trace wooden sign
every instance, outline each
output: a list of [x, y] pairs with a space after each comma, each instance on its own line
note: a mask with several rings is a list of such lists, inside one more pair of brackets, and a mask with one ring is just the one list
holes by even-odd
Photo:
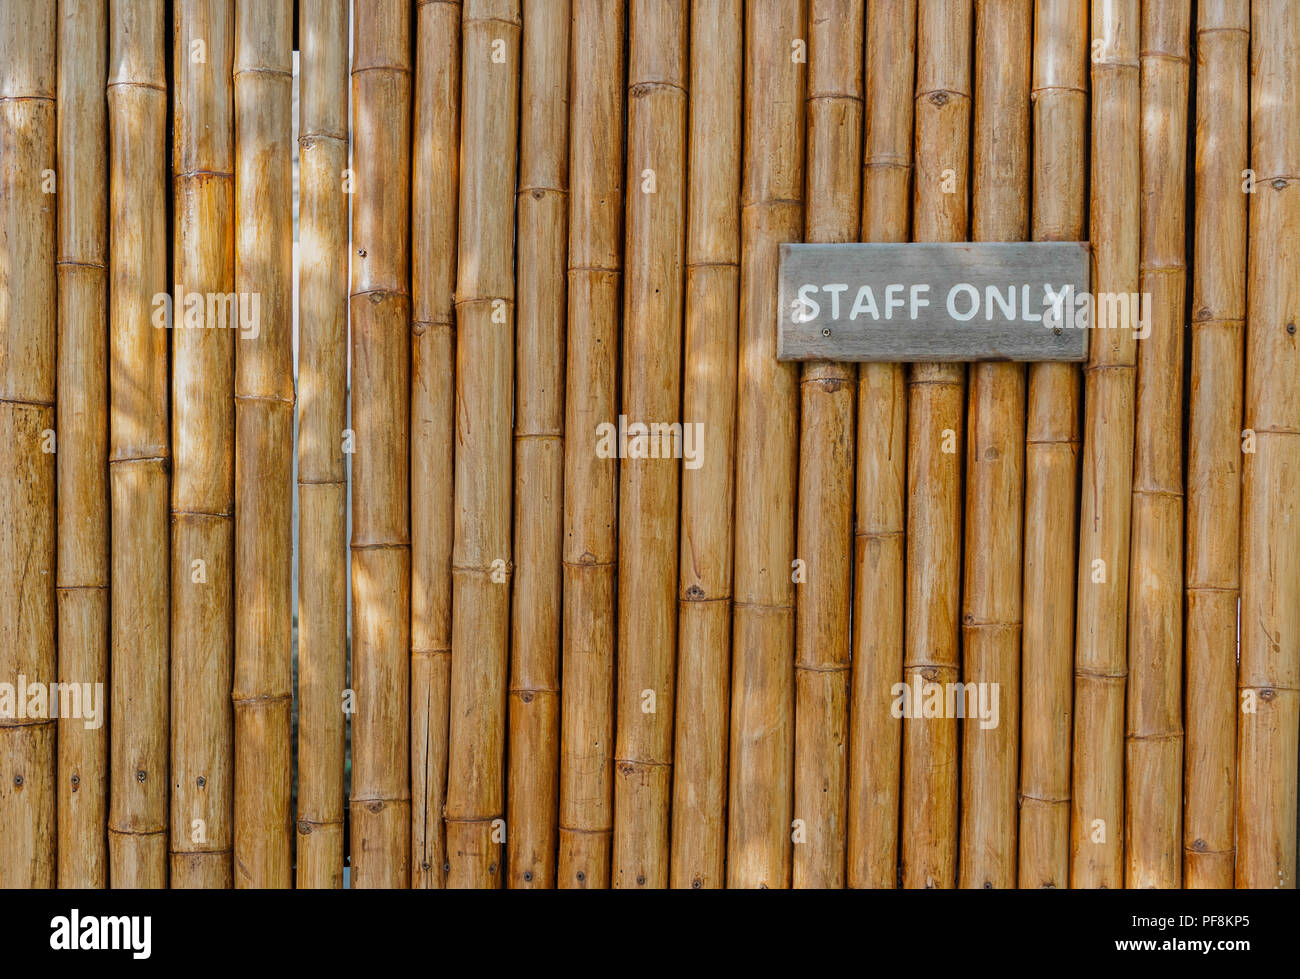
[[1089, 252], [1087, 242], [1037, 242], [1033, 243], [787, 244], [780, 246], [778, 357], [782, 360], [882, 361], [893, 362], [1006, 360], [1013, 361], [1085, 361], [1093, 301], [1089, 293]]

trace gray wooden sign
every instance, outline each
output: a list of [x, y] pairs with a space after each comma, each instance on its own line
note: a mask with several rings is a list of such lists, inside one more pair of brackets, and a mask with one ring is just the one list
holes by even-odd
[[1033, 243], [787, 244], [780, 246], [778, 358], [782, 360], [884, 361], [891, 362], [1008, 360], [1013, 361], [1086, 361], [1093, 303], [1089, 290], [1089, 249], [1083, 242], [1037, 242]]

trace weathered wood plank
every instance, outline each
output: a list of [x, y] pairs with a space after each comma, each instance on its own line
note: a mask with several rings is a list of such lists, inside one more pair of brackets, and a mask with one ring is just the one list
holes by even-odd
[[[1010, 361], [1084, 361], [1088, 352], [1088, 325], [1094, 321], [1089, 285], [1089, 245], [1081, 242], [1038, 242], [1030, 243], [915, 243], [789, 244], [781, 246], [778, 358], [782, 360], [816, 360], [902, 362]], [[1126, 297], [1114, 307], [1124, 315], [1096, 318], [1100, 322], [1118, 322], [1118, 328], [1138, 329], [1138, 297]]]

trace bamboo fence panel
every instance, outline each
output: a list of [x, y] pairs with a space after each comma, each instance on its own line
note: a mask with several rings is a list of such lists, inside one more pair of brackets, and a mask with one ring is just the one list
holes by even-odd
[[[1108, 323], [1098, 309], [1085, 370], [1084, 432], [1079, 530], [1072, 811], [1071, 882], [1074, 887], [1121, 887], [1123, 882], [1124, 703], [1127, 671], [1126, 642], [1137, 325], [1123, 322], [1114, 306]], [[1093, 244], [1093, 295], [1134, 297], [1139, 287], [1140, 166], [1139, 7], [1137, 0], [1098, 0], [1092, 8], [1091, 237]]]
[[[618, 460], [595, 453], [598, 426], [615, 422], [617, 407], [623, 184], [624, 5], [622, 0], [574, 0], [571, 29], [570, 188], [566, 365], [562, 661], [562, 683], [558, 887], [609, 887], [613, 810], [615, 611], [617, 555]], [[586, 138], [586, 133], [603, 134], [604, 138]]]
[[1252, 5], [1251, 166], [1256, 184], [1250, 203], [1248, 307], [1244, 427], [1254, 440], [1243, 464], [1238, 746], [1236, 796], [1236, 887], [1296, 887], [1297, 741], [1300, 728], [1300, 490], [1300, 388], [1295, 382], [1300, 366], [1296, 335], [1300, 298], [1295, 285], [1300, 278], [1300, 15], [1297, 5], [1260, 0]]
[[411, 302], [409, 284], [411, 52], [409, 6], [396, 0], [354, 5], [352, 81], [353, 135], [353, 199], [350, 308], [352, 345], [351, 403], [354, 434], [351, 563], [352, 597], [352, 682], [356, 700], [352, 723], [352, 772], [349, 804], [352, 883], [361, 888], [404, 888], [410, 884], [410, 665], [409, 389]]
[[430, 0], [417, 8], [411, 208], [411, 286], [412, 292], [410, 481], [411, 509], [411, 699], [412, 887], [439, 888], [445, 883], [446, 845], [442, 813], [446, 796], [451, 642], [455, 372], [454, 296], [456, 265], [461, 8], [459, 4]]
[[[847, 859], [846, 883], [852, 887], [894, 888], [898, 882], [898, 842], [902, 721], [891, 712], [894, 688], [903, 676], [906, 521], [907, 366], [869, 363], [859, 366], [856, 462], [856, 497]], [[864, 85], [866, 125], [863, 161], [861, 234], [866, 241], [901, 242], [909, 239], [916, 42], [916, 0], [875, 0], [867, 6]]]
[[308, 0], [300, 5], [300, 82], [299, 111], [300, 229], [298, 393], [298, 506], [299, 510], [298, 683], [299, 710], [296, 886], [337, 889], [343, 884], [345, 724], [341, 698], [347, 683], [347, 478], [344, 444], [347, 415], [348, 196], [342, 186], [348, 162], [348, 0]]
[[1232, 887], [1235, 854], [1234, 811], [1237, 713], [1236, 687], [1240, 538], [1247, 200], [1241, 184], [1249, 155], [1249, 4], [1243, 0], [1214, 0], [1198, 5], [1194, 232], [1187, 474], [1186, 607], [1185, 789], [1183, 879], [1186, 887]]
[[463, 12], [461, 143], [457, 289], [455, 505], [449, 765], [446, 810], [449, 887], [499, 887], [505, 829], [504, 759], [510, 619], [512, 447], [511, 443], [514, 337], [514, 198], [516, 183], [521, 18], [519, 0], [466, 0]]
[[[959, 881], [963, 887], [1009, 888], [1017, 882], [1017, 809], [1022, 588], [1026, 373], [1024, 364], [976, 363], [970, 367], [968, 408], [966, 525], [962, 629], [964, 682], [998, 693], [998, 717], [993, 727], [980, 715], [965, 717], [962, 729], [961, 812]], [[979, 241], [1021, 241], [1029, 232], [1031, 48], [1022, 41], [1033, 34], [1033, 14], [1031, 0], [984, 0], [976, 3], [972, 215], [972, 239]]]
[[292, 681], [292, 513], [294, 394], [292, 367], [292, 78], [293, 0], [238, 0], [235, 19], [234, 91], [235, 109], [235, 285], [240, 296], [257, 297], [257, 320], [247, 331], [242, 316], [235, 361], [235, 659], [234, 664], [235, 774], [234, 861], [236, 886], [264, 888], [292, 886], [291, 739]]
[[[290, 0], [21, 0], [0, 4], [0, 771], [0, 887], [246, 887], [1280, 887], [1295, 887], [1300, 746], [1300, 404], [1296, 323], [1300, 316], [1300, 9], [1278, 0], [937, 0], [302, 0], [296, 40]], [[779, 247], [786, 242], [962, 242], [1088, 242], [1090, 353], [1087, 363], [785, 363], [776, 359]], [[293, 45], [300, 46], [299, 201], [292, 172]], [[970, 712], [982, 684], [998, 694], [996, 723]], [[299, 680], [293, 679], [295, 558]], [[295, 202], [302, 243], [293, 292]]]
[[[1074, 364], [1036, 363], [1028, 367], [1025, 461], [1023, 611], [1021, 686], [1021, 747], [1018, 881], [1021, 887], [1065, 887], [1069, 886], [1071, 765], [1070, 761], [1076, 574], [1080, 384], [1080, 369]], [[1033, 240], [1079, 241], [1085, 237], [1087, 159], [1089, 24], [1087, 6], [1068, 0], [1038, 0], [1035, 11], [1032, 224]]]
[[1182, 738], [1183, 493], [1182, 420], [1183, 342], [1186, 279], [1184, 214], [1189, 71], [1190, 6], [1184, 3], [1149, 0], [1143, 6], [1141, 61], [1142, 120], [1141, 294], [1152, 297], [1138, 352], [1130, 564], [1129, 631], [1125, 810], [1126, 886], [1176, 888], [1181, 880], [1181, 852], [1170, 842], [1182, 839]]
[[239, 302], [224, 308], [218, 298], [234, 293], [233, 243], [234, 197], [233, 65], [234, 5], [226, 0], [184, 0], [176, 5], [173, 53], [173, 290], [184, 299], [172, 305], [172, 364], [171, 745], [171, 883], [173, 887], [231, 887], [232, 880], [233, 799], [232, 659], [233, 655], [234, 349]]
[[[798, 831], [793, 852], [794, 887], [843, 888], [845, 873], [854, 492], [855, 405], [856, 367], [842, 362], [803, 365], [801, 383], [797, 553], [806, 564], [806, 578], [797, 590], [794, 814]], [[809, 73], [807, 103], [806, 240], [813, 242], [857, 241], [861, 216], [864, 4], [859, 0], [809, 0]]]
[[[57, 66], [55, 8], [48, 4], [7, 4], [0, 8], [0, 199], [5, 203], [0, 215], [0, 443], [6, 447], [6, 462], [0, 466], [0, 676], [7, 685], [44, 684], [56, 682], [56, 471], [54, 449], [58, 291], [54, 266], [59, 247], [55, 205], [48, 197], [55, 174]], [[13, 709], [0, 718], [0, 826], [0, 887], [53, 887], [56, 880], [56, 723], [49, 715]]]
[[725, 886], [727, 771], [733, 540], [734, 450], [740, 242], [739, 198], [742, 127], [743, 4], [735, 0], [693, 6], [690, 26], [689, 135], [682, 423], [698, 426], [708, 453], [698, 468], [682, 467], [678, 615], [678, 658], [674, 741], [670, 879], [672, 887], [717, 888]]
[[168, 885], [170, 662], [170, 444], [167, 331], [156, 328], [154, 296], [168, 291], [167, 193], [167, 89], [163, 0], [134, 3], [112, 0], [109, 10], [109, 73], [108, 85], [110, 214], [109, 315], [111, 594], [109, 811], [108, 816], [109, 882], [113, 887], [162, 888]]
[[[58, 453], [58, 678], [60, 683], [80, 685], [83, 713], [95, 688], [106, 692], [109, 678], [109, 567], [108, 458], [107, 113], [104, 92], [107, 81], [108, 33], [106, 0], [65, 3], [58, 24], [58, 194], [58, 363], [57, 432], [62, 435], [62, 451]], [[95, 724], [83, 716], [60, 717], [58, 733], [58, 886], [72, 888], [104, 888], [107, 884], [108, 727], [102, 712]], [[107, 697], [100, 697], [99, 710], [107, 708]]]
[[[959, 620], [962, 516], [962, 430], [966, 366], [922, 363], [910, 371], [907, 472], [906, 637], [903, 683], [957, 683], [960, 672]], [[918, 2], [913, 240], [918, 241], [965, 241], [968, 218], [972, 5], [933, 0]], [[958, 772], [958, 728], [955, 718], [907, 717], [903, 727], [901, 850], [903, 887], [948, 888], [957, 884]]]
[[518, 240], [516, 361], [520, 366], [515, 379], [514, 571], [509, 708], [507, 882], [510, 887], [553, 888], [556, 869], [562, 591], [565, 320], [567, 242], [569, 1], [524, 0], [517, 235]]
[[741, 205], [742, 236], [737, 408], [733, 652], [729, 774], [727, 879], [729, 887], [786, 887], [790, 883], [794, 682], [795, 551], [799, 392], [797, 364], [775, 361], [776, 288], [779, 243], [799, 240], [803, 231], [803, 179], [806, 52], [798, 48], [806, 37], [807, 5], [803, 0], [757, 0], [747, 6], [745, 41], [745, 119]]
[[688, 10], [684, 0], [632, 0], [629, 6], [627, 133], [626, 266], [623, 337], [622, 416], [627, 419], [628, 452], [620, 465], [619, 522], [618, 640], [612, 882], [614, 887], [667, 887], [669, 880], [669, 838], [674, 686], [680, 466], [674, 454], [684, 443], [659, 427], [679, 423], [687, 136], [687, 70]]

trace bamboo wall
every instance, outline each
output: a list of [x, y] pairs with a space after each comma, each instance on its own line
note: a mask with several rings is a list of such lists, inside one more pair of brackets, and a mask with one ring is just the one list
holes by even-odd
[[[8, 0], [0, 15], [0, 887], [284, 887], [1295, 887], [1300, 666], [1300, 4], [1277, 0], [383, 0]], [[1093, 331], [1087, 364], [786, 364], [775, 359], [777, 247], [781, 242], [1089, 240], [1095, 292], [1146, 295], [1141, 322]], [[983, 716], [899, 709], [903, 690], [962, 683], [985, 692]]]

